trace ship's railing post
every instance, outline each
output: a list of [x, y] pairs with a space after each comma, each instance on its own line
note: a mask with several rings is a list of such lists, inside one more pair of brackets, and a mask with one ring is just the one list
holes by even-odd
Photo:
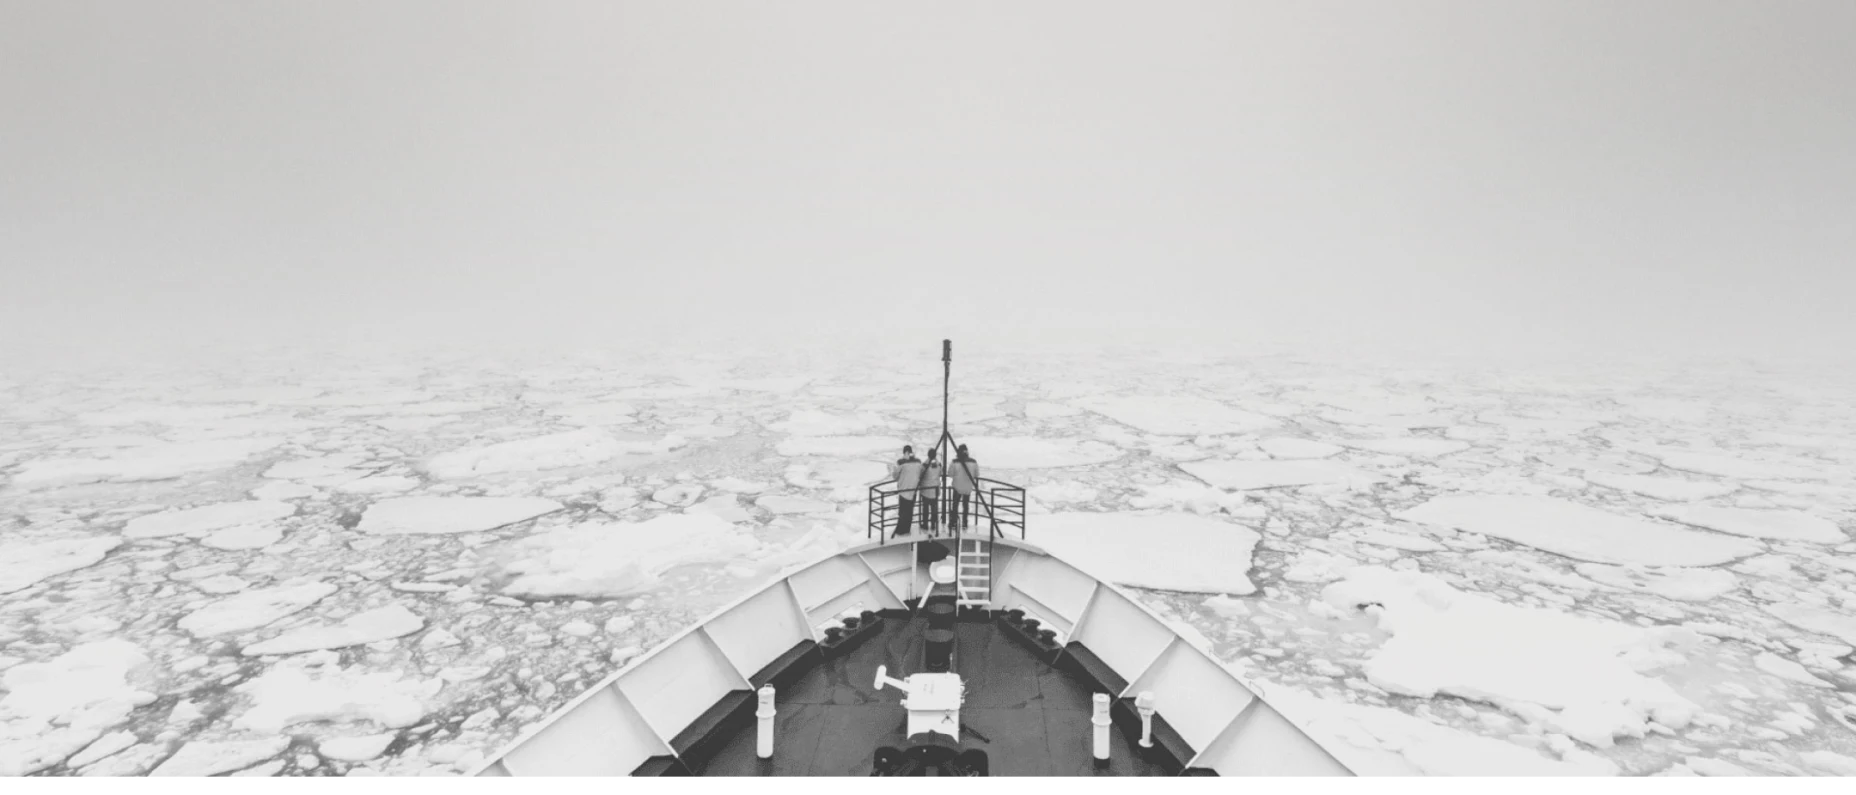
[[1138, 744], [1143, 748], [1152, 748], [1152, 723], [1155, 712], [1154, 702], [1155, 697], [1152, 691], [1143, 691], [1136, 697], [1136, 707], [1142, 722], [1142, 733]]

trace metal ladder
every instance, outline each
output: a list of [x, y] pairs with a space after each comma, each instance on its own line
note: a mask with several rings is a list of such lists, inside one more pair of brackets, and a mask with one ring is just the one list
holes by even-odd
[[964, 536], [959, 539], [956, 575], [957, 595], [956, 603], [960, 606], [987, 606], [990, 602], [991, 578], [991, 545], [986, 539]]

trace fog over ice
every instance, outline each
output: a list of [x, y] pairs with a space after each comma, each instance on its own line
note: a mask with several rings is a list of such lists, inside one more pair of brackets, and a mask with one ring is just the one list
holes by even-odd
[[1856, 95], [1842, 88], [1856, 61], [1843, 45], [1856, 17], [1848, 3], [1563, 3], [1245, 4], [947, 3], [918, 7], [826, 2], [790, 8], [678, 3], [323, 3], [241, 7], [78, 2], [12, 5], [0, 27], [0, 169], [1, 353], [10, 361], [162, 360], [279, 344], [392, 353], [441, 346], [527, 350], [729, 343], [893, 349], [917, 338], [1173, 344], [1527, 355], [1842, 357], [1852, 341], [1850, 251], [1856, 248]]

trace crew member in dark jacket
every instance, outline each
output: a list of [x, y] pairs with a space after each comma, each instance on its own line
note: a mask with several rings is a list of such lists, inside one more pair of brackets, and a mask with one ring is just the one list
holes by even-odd
[[949, 467], [952, 477], [953, 498], [952, 499], [951, 522], [956, 528], [965, 529], [971, 521], [972, 494], [976, 489], [980, 476], [977, 461], [970, 456], [966, 444], [958, 445], [956, 455]]
[[927, 452], [927, 458], [923, 470], [919, 493], [922, 523], [930, 534], [934, 534], [940, 526], [943, 519], [944, 508], [940, 499], [942, 490], [943, 470], [941, 463], [937, 459], [937, 449], [931, 447]]
[[890, 476], [896, 485], [898, 501], [898, 520], [896, 536], [905, 536], [910, 534], [916, 496], [922, 480], [923, 470], [922, 462], [913, 455], [912, 446], [905, 445], [902, 450], [903, 456], [890, 466]]

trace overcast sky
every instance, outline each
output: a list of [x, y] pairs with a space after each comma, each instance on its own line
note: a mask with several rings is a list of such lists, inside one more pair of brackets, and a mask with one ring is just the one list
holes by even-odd
[[1856, 338], [1856, 2], [1117, 2], [247, 2], [0, 0], [0, 350], [92, 352], [292, 340], [398, 345], [472, 339], [625, 346], [733, 335], [897, 347], [918, 339], [1146, 337], [1212, 341], [1537, 350], [1842, 353]]

